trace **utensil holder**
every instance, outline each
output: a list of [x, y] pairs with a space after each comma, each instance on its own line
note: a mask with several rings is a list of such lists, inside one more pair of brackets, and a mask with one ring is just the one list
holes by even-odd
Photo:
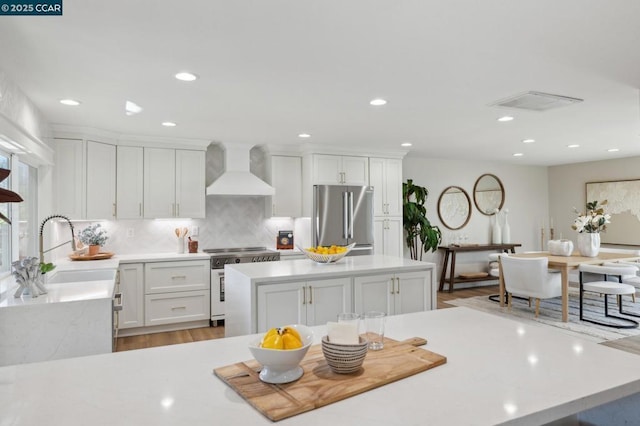
[[192, 240], [190, 241], [188, 241], [188, 249], [189, 253], [197, 253], [198, 251], [198, 241]]
[[177, 242], [177, 253], [181, 254], [184, 253], [185, 249], [184, 242], [184, 237], [178, 237]]

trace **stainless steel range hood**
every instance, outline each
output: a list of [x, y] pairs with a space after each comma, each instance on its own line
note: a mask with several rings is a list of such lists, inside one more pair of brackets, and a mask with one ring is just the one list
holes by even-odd
[[274, 188], [269, 185], [250, 172], [250, 151], [252, 145], [240, 144], [223, 145], [225, 153], [225, 171], [220, 177], [207, 187], [206, 195], [233, 195], [256, 196], [267, 196], [276, 194]]

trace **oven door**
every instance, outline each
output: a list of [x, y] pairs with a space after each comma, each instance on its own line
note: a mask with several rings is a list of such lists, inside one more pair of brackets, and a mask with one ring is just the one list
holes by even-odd
[[211, 321], [224, 320], [225, 314], [224, 304], [225, 296], [225, 288], [224, 269], [212, 269], [211, 276]]

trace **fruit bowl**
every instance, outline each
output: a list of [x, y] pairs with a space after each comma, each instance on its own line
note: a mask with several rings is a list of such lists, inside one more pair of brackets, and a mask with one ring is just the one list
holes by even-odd
[[263, 367], [259, 375], [260, 379], [265, 382], [274, 384], [287, 383], [297, 380], [302, 376], [303, 370], [299, 365], [313, 342], [313, 333], [310, 328], [299, 324], [286, 326], [296, 329], [300, 335], [303, 346], [297, 349], [270, 349], [261, 347], [262, 335], [253, 340], [249, 345], [249, 349], [254, 357]]
[[343, 252], [335, 254], [325, 254], [315, 253], [303, 248], [298, 247], [308, 258], [318, 263], [334, 263], [338, 261], [344, 257], [355, 247], [356, 243], [351, 244], [343, 247], [347, 249]]

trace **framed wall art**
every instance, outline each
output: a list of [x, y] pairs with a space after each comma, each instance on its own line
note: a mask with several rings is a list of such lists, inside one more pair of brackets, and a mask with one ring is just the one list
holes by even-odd
[[[595, 182], [586, 182], [586, 202], [607, 200], [608, 204], [604, 210], [611, 215], [611, 223], [607, 224], [606, 231], [601, 234], [601, 242], [606, 244], [629, 245], [640, 246], [640, 179], [634, 179], [630, 180], [626, 180]], [[586, 208], [582, 205], [582, 209]]]

